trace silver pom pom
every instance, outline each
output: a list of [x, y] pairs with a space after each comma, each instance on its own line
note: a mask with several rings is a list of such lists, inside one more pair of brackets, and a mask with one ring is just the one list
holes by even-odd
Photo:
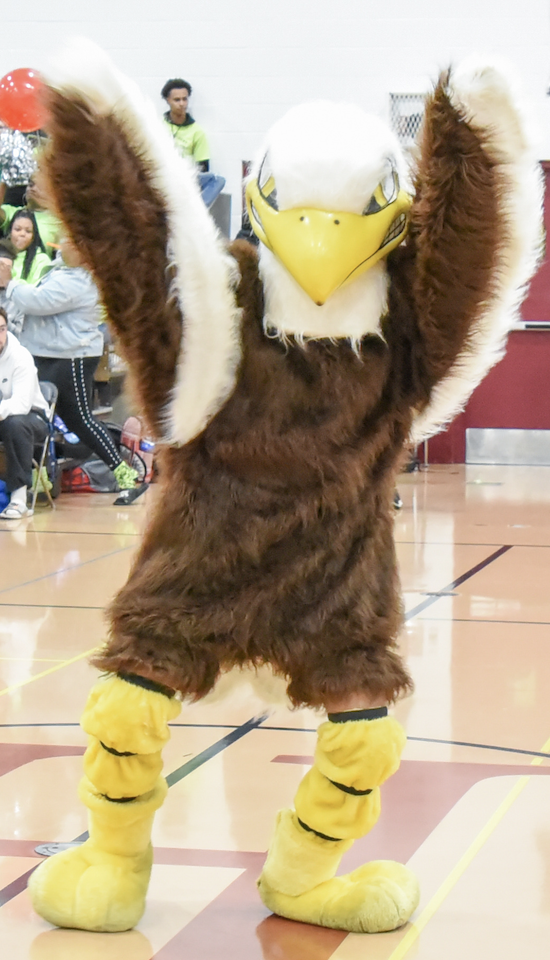
[[19, 131], [6, 128], [0, 128], [0, 160], [1, 178], [8, 186], [25, 185], [29, 183], [37, 166], [33, 151], [32, 144], [24, 134]]

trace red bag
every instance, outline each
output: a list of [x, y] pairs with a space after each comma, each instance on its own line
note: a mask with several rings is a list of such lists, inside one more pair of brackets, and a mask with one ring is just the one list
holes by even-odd
[[92, 460], [62, 472], [61, 481], [61, 492], [66, 493], [113, 493], [118, 492], [118, 486], [111, 470], [101, 460]]

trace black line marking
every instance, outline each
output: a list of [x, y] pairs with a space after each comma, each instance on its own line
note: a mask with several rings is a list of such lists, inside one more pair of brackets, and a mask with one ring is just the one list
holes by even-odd
[[0, 891], [0, 908], [13, 899], [25, 890], [29, 878], [36, 868], [37, 865], [27, 871], [2, 889]]
[[452, 591], [506, 553], [511, 550], [513, 545], [504, 545], [484, 560], [473, 567], [454, 581], [437, 591], [438, 595], [428, 598], [406, 613], [404, 619], [405, 623], [411, 619], [440, 599], [439, 594]]
[[[317, 734], [317, 728], [312, 728], [277, 726], [271, 726], [264, 723], [265, 717], [254, 718], [241, 726], [229, 724], [187, 723], [169, 723], [169, 728], [210, 729], [227, 729], [234, 732], [227, 735], [189, 761], [166, 778], [168, 783], [170, 777], [175, 777], [178, 773], [178, 780], [188, 775], [212, 757], [252, 730]], [[410, 736], [406, 738], [412, 742], [422, 742], [469, 747], [474, 749], [491, 750], [550, 759], [550, 753], [507, 747], [506, 746], [423, 737]], [[59, 722], [55, 723], [26, 723], [0, 724], [0, 729], [8, 728], [77, 727], [81, 725], [76, 722]]]
[[431, 597], [453, 597], [459, 595], [455, 592], [433, 591], [422, 591], [421, 594], [422, 596]]
[[550, 753], [539, 752], [516, 748], [510, 748], [502, 746], [466, 742], [450, 740], [444, 740], [432, 738], [418, 737], [407, 736], [407, 739], [411, 741], [420, 742], [437, 743], [447, 745], [453, 745], [476, 748], [477, 749], [491, 750], [525, 755], [550, 759]]
[[[33, 535], [46, 535], [44, 534], [74, 536], [87, 535], [91, 536], [120, 537], [119, 533], [115, 531], [92, 531], [70, 530], [40, 530], [34, 529], [27, 532]], [[138, 538], [142, 537], [142, 533], [130, 533], [126, 532], [121, 536], [131, 538]], [[5, 528], [1, 528], [0, 533], [11, 533], [13, 529]]]
[[[186, 777], [218, 754], [253, 730], [257, 729], [267, 718], [268, 714], [254, 717], [240, 726], [232, 729], [232, 731], [165, 777], [169, 788]], [[35, 866], [0, 890], [0, 908], [25, 890], [29, 878], [39, 864]], [[70, 842], [75, 843], [84, 842], [89, 836], [87, 831]]]
[[[88, 606], [57, 604], [10, 603], [0, 602], [0, 607], [14, 607], [24, 609], [31, 609], [35, 608], [42, 609], [62, 609], [93, 610], [104, 610], [106, 606]], [[18, 588], [10, 588], [14, 590]]]
[[[241, 726], [229, 724], [187, 723], [171, 723], [167, 725], [171, 728], [207, 729], [227, 729], [234, 732], [236, 736], [231, 732], [168, 776], [174, 776], [181, 771], [186, 771], [178, 776], [178, 780], [192, 772], [223, 749], [253, 730], [316, 734], [317, 728], [292, 727], [267, 725], [263, 722], [267, 717], [254, 718]], [[408, 735], [407, 739], [412, 742], [422, 742], [461, 746], [484, 750], [490, 750], [550, 759], [550, 753], [546, 753], [497, 745], [423, 737], [417, 737]], [[78, 722], [58, 722], [56, 723], [14, 723], [0, 724], [0, 729], [9, 728], [80, 727]]]
[[[77, 722], [53, 722], [49, 723], [0, 723], [0, 729], [8, 728], [23, 728], [78, 727], [81, 725]], [[169, 728], [176, 728], [221, 729], [235, 730], [240, 729], [239, 725], [233, 724], [211, 723], [168, 723]], [[288, 728], [284, 727], [278, 728], [267, 728], [268, 729], [279, 729], [283, 730], [290, 729], [294, 729], [298, 730], [303, 728]]]
[[481, 542], [469, 542], [447, 541], [428, 541], [416, 540], [412, 541], [400, 540], [395, 540], [396, 545], [429, 546], [448, 546], [487, 547], [499, 547], [501, 543]]
[[169, 788], [175, 784], [231, 745], [253, 730], [258, 728], [267, 718], [269, 714], [265, 714], [258, 717], [252, 718], [244, 724], [236, 728], [187, 762], [167, 776], [166, 779]]
[[[486, 541], [470, 542], [440, 541], [403, 541], [395, 540], [396, 545], [429, 546], [447, 546], [485, 547], [498, 547], [499, 543], [484, 542]], [[517, 543], [509, 545], [519, 548], [523, 548], [550, 549], [550, 544]]]
[[85, 566], [114, 556], [132, 549], [134, 547], [124, 547], [69, 567], [57, 569], [48, 574], [33, 579], [22, 583], [15, 584], [0, 590], [0, 594], [4, 594], [8, 592], [23, 588], [53, 577], [59, 576], [61, 574], [70, 573], [83, 568]]
[[529, 621], [507, 620], [499, 620], [487, 618], [456, 618], [430, 617], [429, 621], [425, 622], [434, 623], [440, 622], [447, 623], [474, 623], [522, 625], [530, 626], [531, 625], [550, 625], [550, 621]]
[[[422, 742], [461, 746], [484, 750], [490, 750], [550, 759], [550, 753], [546, 753], [518, 748], [514, 748], [503, 746], [478, 743], [412, 736], [408, 735], [407, 740], [413, 742]], [[277, 726], [262, 725], [262, 731], [269, 731], [305, 733], [317, 734], [317, 728], [286, 727]]]

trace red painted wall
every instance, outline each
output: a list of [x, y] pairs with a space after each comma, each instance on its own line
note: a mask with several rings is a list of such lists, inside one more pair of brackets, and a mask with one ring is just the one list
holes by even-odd
[[[550, 330], [516, 331], [510, 334], [506, 356], [490, 372], [474, 392], [464, 412], [457, 417], [445, 432], [429, 440], [428, 457], [430, 463], [462, 463], [465, 459], [465, 430], [469, 427], [519, 428], [528, 429], [550, 429]], [[531, 284], [529, 294], [522, 307], [523, 320], [550, 323], [550, 161], [544, 161], [542, 165], [546, 183], [545, 206], [545, 225], [547, 240], [546, 256]]]
[[528, 295], [522, 307], [522, 318], [529, 321], [533, 320], [550, 322], [550, 161], [542, 161], [541, 165], [543, 170], [545, 181], [544, 226], [546, 238], [546, 244], [545, 257], [531, 283]]

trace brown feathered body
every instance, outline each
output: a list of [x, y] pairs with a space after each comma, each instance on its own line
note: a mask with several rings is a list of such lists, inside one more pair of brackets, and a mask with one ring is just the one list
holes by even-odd
[[[414, 413], [421, 411], [466, 344], [482, 305], [491, 297], [502, 229], [498, 200], [502, 185], [478, 133], [469, 127], [448, 99], [444, 77], [429, 103], [408, 242], [388, 257], [389, 299], [381, 336], [367, 336], [353, 349], [348, 340], [298, 342], [265, 336], [264, 296], [255, 249], [243, 242], [230, 248], [240, 271], [235, 296], [240, 309], [241, 358], [233, 391], [201, 433], [184, 446], [164, 446], [159, 457], [161, 491], [128, 580], [110, 608], [111, 638], [93, 662], [102, 670], [138, 672], [197, 699], [209, 692], [222, 671], [237, 665], [266, 663], [286, 679], [292, 703], [313, 705], [363, 692], [393, 700], [410, 688], [411, 681], [396, 648], [402, 617], [393, 535], [392, 495]], [[58, 210], [92, 269], [131, 370], [144, 413], [156, 435], [162, 434], [162, 413], [174, 383], [178, 351], [187, 324], [170, 292], [167, 254], [168, 230], [163, 200], [151, 182], [146, 162], [133, 150], [116, 118], [95, 116], [82, 100], [53, 94], [51, 130], [54, 146], [49, 162], [49, 179]]]

